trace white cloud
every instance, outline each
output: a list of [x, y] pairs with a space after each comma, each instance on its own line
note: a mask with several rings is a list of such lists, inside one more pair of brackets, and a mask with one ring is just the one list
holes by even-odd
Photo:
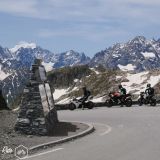
[[123, 36], [129, 36], [127, 31], [121, 29], [117, 30], [113, 27], [98, 26], [91, 24], [83, 25], [85, 24], [78, 24], [80, 25], [75, 25], [71, 27], [68, 27], [60, 29], [55, 29], [51, 30], [47, 29], [43, 29], [39, 30], [38, 35], [43, 38], [62, 37], [69, 37], [67, 38], [77, 37], [82, 38], [86, 40], [94, 41], [102, 41], [108, 39], [112, 36], [112, 37]]
[[159, 9], [160, 5], [160, 1], [158, 0], [147, 1], [145, 0], [89, 0], [48, 0], [42, 1], [36, 0], [3, 0], [5, 1], [0, 1], [0, 12], [4, 12], [12, 14], [15, 14], [19, 16], [23, 16], [30, 17], [46, 19], [46, 18], [55, 20], [64, 21], [73, 21], [78, 22], [76, 21], [82, 22], [86, 21], [88, 22], [92, 21], [93, 22], [103, 22], [113, 18], [118, 20], [119, 19], [129, 19], [134, 18], [139, 19], [143, 19], [154, 22], [153, 21], [153, 19], [157, 19], [159, 15], [158, 13], [160, 13]]
[[3, 1], [0, 1], [0, 12], [8, 13], [13, 14], [17, 14], [20, 16], [22, 15], [20, 14], [28, 16], [29, 15], [34, 14], [38, 14], [38, 10], [36, 8], [37, 1], [35, 0], [7, 0]]
[[[38, 32], [39, 37], [47, 38], [48, 37], [78, 37], [86, 39], [93, 41], [104, 40], [111, 38], [118, 37], [133, 37], [132, 33], [136, 30], [136, 33], [142, 33], [143, 30], [149, 26], [160, 25], [160, 22], [158, 21], [160, 12], [160, 0], [154, 0], [150, 1], [146, 0], [3, 0], [5, 1], [0, 0], [0, 12], [7, 13], [18, 16], [29, 17], [43, 19], [48, 19], [56, 23], [59, 22], [58, 27], [48, 28], [43, 28], [40, 30]], [[68, 24], [72, 24], [71, 26], [67, 25]], [[61, 23], [61, 27], [59, 27]]]

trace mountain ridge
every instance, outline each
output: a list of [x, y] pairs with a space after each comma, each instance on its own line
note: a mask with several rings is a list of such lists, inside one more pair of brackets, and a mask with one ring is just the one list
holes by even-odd
[[[148, 40], [144, 37], [142, 36], [138, 36], [133, 39], [125, 43], [118, 43], [95, 54], [90, 63], [90, 66], [95, 66], [100, 64], [107, 68], [114, 69], [119, 69], [123, 70], [124, 67], [127, 70], [131, 70], [128, 68], [127, 67], [128, 65], [132, 66], [131, 69], [136, 72], [139, 72], [147, 70], [159, 68], [160, 66], [160, 62], [159, 64], [160, 58], [160, 41], [152, 39], [153, 40]], [[120, 67], [121, 65], [122, 67], [122, 68]]]
[[[99, 52], [95, 54], [92, 59], [87, 56], [83, 53], [79, 53], [73, 50], [68, 51], [57, 54], [50, 51], [42, 48], [34, 43], [23, 42], [10, 49], [8, 48], [4, 48], [0, 46], [0, 72], [1, 76], [0, 83], [0, 87], [4, 90], [4, 94], [9, 104], [12, 104], [17, 97], [22, 92], [23, 88], [29, 77], [30, 68], [33, 63], [35, 58], [41, 58], [45, 67], [47, 71], [52, 71], [50, 70], [66, 67], [72, 67], [82, 65], [87, 65], [91, 68], [95, 68], [100, 65], [106, 68], [106, 69], [113, 70], [117, 69], [121, 71], [125, 71], [140, 72], [148, 70], [156, 69], [160, 68], [160, 39], [156, 40], [153, 39], [148, 41], [145, 37], [139, 36], [125, 43], [118, 43]], [[95, 76], [99, 76], [98, 74]]]

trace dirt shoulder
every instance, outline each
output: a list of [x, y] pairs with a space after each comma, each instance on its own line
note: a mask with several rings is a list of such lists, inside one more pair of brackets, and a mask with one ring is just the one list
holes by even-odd
[[55, 128], [55, 130], [54, 135], [50, 136], [41, 136], [25, 135], [19, 134], [14, 131], [14, 127], [17, 117], [17, 113], [10, 111], [0, 111], [0, 159], [14, 159], [13, 156], [14, 158], [13, 154], [2, 154], [2, 149], [3, 151], [4, 146], [8, 146], [8, 147], [13, 149], [14, 152], [15, 148], [19, 146], [19, 145], [23, 145], [29, 148], [36, 146], [41, 144], [50, 142], [60, 140], [60, 139], [75, 135], [86, 130], [88, 127], [88, 126], [82, 123], [68, 122], [60, 122]]

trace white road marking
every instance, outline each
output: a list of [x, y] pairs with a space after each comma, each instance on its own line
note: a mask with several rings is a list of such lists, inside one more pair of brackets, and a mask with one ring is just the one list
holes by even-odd
[[[85, 125], [85, 123], [89, 124], [93, 124], [103, 126], [106, 128], [107, 128], [103, 133], [99, 134], [99, 136], [103, 136], [109, 133], [110, 131], [111, 133], [112, 127], [111, 126], [101, 123], [97, 123], [95, 122], [96, 123], [92, 122], [76, 121], [69, 121], [70, 122], [84, 123]], [[67, 121], [68, 123], [68, 121], [69, 120], [64, 120], [63, 118], [62, 122], [63, 122]]]
[[37, 154], [23, 158], [21, 159], [27, 159], [36, 157], [44, 155], [50, 153], [58, 151], [63, 149], [65, 148], [58, 148], [56, 149], [55, 149], [48, 151]]
[[111, 133], [112, 127], [110, 126], [105, 124], [99, 123], [92, 123], [94, 124], [102, 126], [103, 126], [107, 129], [105, 131], [99, 134], [99, 136], [103, 136], [109, 133], [110, 131]]
[[109, 133], [110, 131], [111, 133], [112, 128], [111, 127], [106, 125], [107, 128], [108, 126], [108, 129], [104, 132], [99, 135], [102, 136], [103, 136]]

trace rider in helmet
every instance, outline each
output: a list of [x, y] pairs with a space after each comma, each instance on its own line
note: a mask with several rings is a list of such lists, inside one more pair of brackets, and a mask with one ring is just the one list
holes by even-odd
[[88, 90], [87, 89], [85, 86], [83, 88], [82, 86], [83, 93], [83, 97], [79, 100], [82, 101], [82, 105], [84, 108], [84, 105], [83, 105], [88, 98], [91, 94], [92, 93]]
[[147, 96], [146, 98], [149, 100], [154, 96], [154, 89], [155, 88], [151, 87], [151, 84], [147, 84], [147, 86], [145, 92]]
[[121, 102], [121, 107], [123, 107], [125, 95], [126, 95], [126, 89], [121, 85], [117, 86], [119, 87], [120, 97], [119, 98]]

